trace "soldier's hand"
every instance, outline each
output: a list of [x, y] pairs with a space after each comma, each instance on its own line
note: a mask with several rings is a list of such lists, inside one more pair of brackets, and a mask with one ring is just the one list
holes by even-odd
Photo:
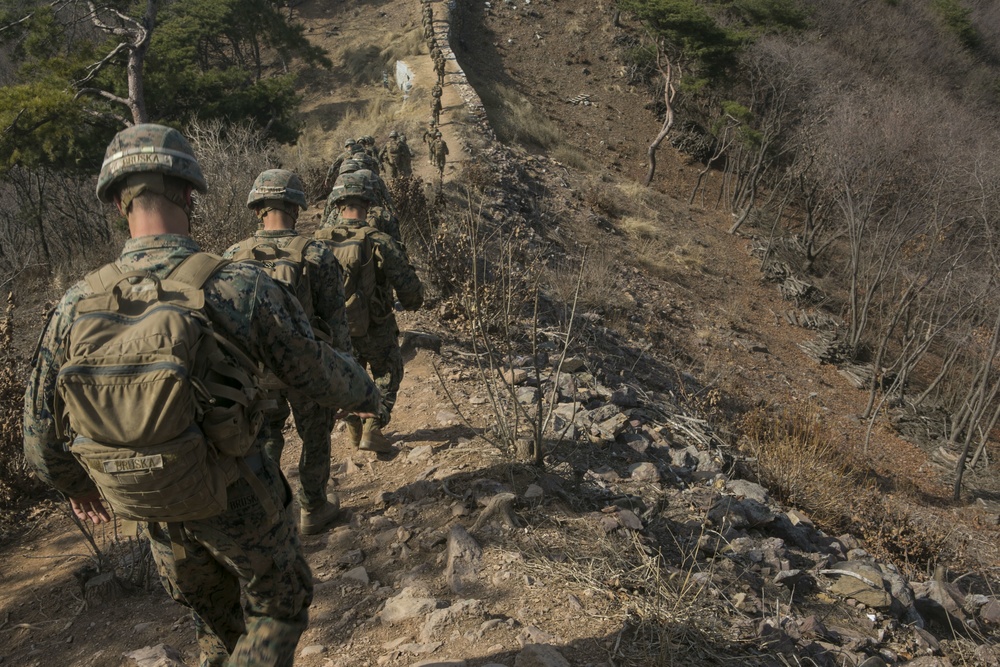
[[95, 524], [99, 524], [111, 521], [111, 517], [103, 505], [99, 492], [95, 490], [89, 494], [82, 496], [70, 497], [70, 502], [73, 513], [82, 521], [89, 521]]

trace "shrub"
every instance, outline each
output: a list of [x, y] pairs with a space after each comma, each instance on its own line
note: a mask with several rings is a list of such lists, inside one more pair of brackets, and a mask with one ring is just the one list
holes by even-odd
[[226, 125], [220, 121], [194, 122], [189, 129], [189, 135], [196, 155], [209, 185], [209, 192], [197, 197], [192, 226], [193, 235], [204, 250], [220, 254], [232, 244], [250, 235], [256, 227], [256, 220], [246, 206], [247, 196], [258, 174], [266, 169], [278, 167], [276, 145], [263, 137], [253, 124]]
[[33, 476], [24, 458], [22, 449], [23, 441], [22, 433], [24, 384], [23, 365], [15, 352], [13, 343], [14, 313], [14, 301], [12, 295], [8, 295], [5, 318], [0, 324], [0, 509], [8, 512], [23, 500], [40, 491], [43, 487]]

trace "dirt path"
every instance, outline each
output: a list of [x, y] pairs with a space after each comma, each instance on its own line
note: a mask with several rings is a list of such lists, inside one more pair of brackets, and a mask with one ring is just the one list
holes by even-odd
[[[458, 130], [467, 110], [458, 90], [457, 83], [465, 78], [448, 44], [447, 3], [439, 0], [429, 3], [434, 12], [433, 28], [435, 37], [446, 56], [446, 68], [439, 127], [449, 150], [443, 181], [448, 182], [460, 171], [465, 162], [469, 158]], [[430, 101], [430, 91], [437, 81], [434, 64], [428, 53], [417, 56], [408, 62], [414, 74], [414, 91], [424, 91]], [[413, 146], [414, 141], [411, 145], [417, 154], [414, 164], [414, 172], [427, 182], [437, 182], [437, 169], [432, 165], [426, 145]], [[420, 21], [421, 4], [412, 2], [416, 23]], [[425, 124], [429, 125], [432, 118], [428, 102]]]

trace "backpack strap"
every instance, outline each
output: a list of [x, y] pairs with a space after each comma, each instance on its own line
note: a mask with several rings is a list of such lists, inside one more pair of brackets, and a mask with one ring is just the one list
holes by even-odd
[[283, 249], [291, 255], [290, 260], [301, 263], [304, 258], [305, 251], [312, 239], [302, 235], [297, 235], [291, 239], [287, 246]]
[[169, 278], [186, 284], [197, 289], [201, 289], [206, 281], [219, 270], [232, 262], [210, 253], [198, 252], [189, 256], [170, 272]]
[[118, 282], [123, 273], [116, 263], [112, 262], [104, 265], [98, 270], [92, 272], [85, 277], [87, 284], [94, 293], [102, 293], [110, 291], [114, 285]]

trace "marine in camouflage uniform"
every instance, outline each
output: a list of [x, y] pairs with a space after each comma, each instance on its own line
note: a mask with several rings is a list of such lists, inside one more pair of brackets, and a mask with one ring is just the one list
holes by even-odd
[[386, 180], [394, 180], [400, 176], [408, 176], [412, 174], [411, 160], [412, 154], [404, 138], [401, 138], [398, 132], [392, 131], [380, 154], [380, 161], [385, 166]]
[[435, 72], [438, 78], [437, 85], [442, 86], [444, 85], [446, 69], [446, 59], [442, 52], [439, 49], [433, 57]]
[[[293, 523], [285, 512], [270, 513], [266, 506], [286, 506], [292, 498], [281, 472], [256, 446], [244, 460], [271, 498], [260, 497], [244, 475], [227, 487], [228, 509], [213, 517], [179, 524], [150, 524], [151, 549], [163, 584], [170, 596], [193, 611], [202, 665], [291, 666], [297, 641], [307, 625], [313, 582]], [[381, 398], [372, 381], [353, 359], [316, 340], [299, 303], [257, 266], [247, 263], [225, 265], [204, 283], [205, 313], [217, 331], [275, 374], [281, 381], [327, 406], [375, 413]], [[96, 191], [103, 202], [114, 201], [128, 218], [132, 235], [116, 263], [123, 272], [144, 271], [161, 279], [200, 248], [189, 235], [192, 188], [204, 192], [208, 188], [189, 144], [178, 131], [163, 126], [140, 124], [119, 132], [108, 148]], [[24, 454], [40, 479], [69, 497], [74, 515], [98, 524], [111, 520], [94, 483], [68, 449], [55, 424], [56, 379], [67, 353], [67, 338], [80, 300], [94, 293], [83, 280], [62, 296], [41, 335], [25, 394]], [[186, 557], [175, 557], [173, 540], [179, 540]], [[245, 607], [240, 604], [241, 589], [245, 597]]]
[[438, 125], [440, 121], [440, 114], [443, 108], [440, 96], [436, 96], [432, 98], [431, 105], [431, 112], [433, 123], [434, 125]]
[[[265, 454], [279, 466], [284, 445], [283, 428], [289, 414], [294, 415], [296, 429], [303, 442], [299, 460], [299, 479], [300, 531], [307, 535], [320, 533], [339, 517], [339, 504], [335, 496], [327, 497], [327, 488], [330, 472], [330, 434], [335, 422], [335, 411], [289, 389], [271, 390], [278, 407], [268, 412], [260, 436]], [[269, 243], [280, 249], [286, 249], [299, 235], [295, 228], [299, 212], [307, 206], [303, 185], [298, 176], [288, 170], [274, 169], [259, 174], [249, 195], [247, 204], [262, 221], [263, 229], [258, 229], [251, 237], [231, 246], [222, 256], [228, 258], [241, 257], [258, 244]], [[302, 253], [303, 271], [308, 273], [308, 280], [302, 279], [295, 296], [311, 316], [314, 327], [330, 338], [335, 348], [348, 354], [352, 352], [346, 317], [341, 270], [336, 258], [323, 243], [311, 240]]]
[[344, 144], [344, 151], [338, 155], [329, 168], [324, 181], [324, 187], [335, 181], [339, 175], [342, 165], [346, 160], [350, 159], [355, 152], [356, 142], [354, 139], [347, 139]]
[[[368, 210], [368, 221], [369, 225], [392, 236], [397, 242], [401, 242], [401, 234], [399, 224], [391, 194], [381, 177], [370, 170], [362, 167], [360, 162], [353, 160], [349, 160], [341, 167], [341, 177], [345, 174], [357, 174], [364, 178], [373, 192], [375, 200]], [[320, 228], [335, 226], [339, 218], [339, 208], [333, 200], [336, 193], [332, 191], [326, 203], [321, 220]]]
[[430, 143], [430, 151], [432, 162], [437, 168], [439, 172], [439, 179], [443, 179], [443, 173], [446, 162], [446, 158], [449, 153], [448, 147], [442, 136], [441, 131], [436, 131], [434, 140]]
[[[423, 302], [423, 290], [422, 285], [402, 245], [384, 232], [374, 231], [369, 236], [376, 248], [376, 293], [388, 302], [373, 308], [366, 335], [351, 337], [356, 360], [363, 366], [368, 366], [381, 393], [385, 412], [378, 417], [361, 420], [354, 416], [346, 418], [349, 434], [353, 443], [363, 449], [379, 452], [389, 451], [392, 447], [381, 431], [389, 420], [403, 376], [403, 362], [398, 340], [399, 331], [393, 310], [393, 292], [403, 308], [410, 311], [419, 309]], [[369, 225], [366, 220], [368, 209], [375, 201], [375, 196], [366, 180], [357, 173], [342, 175], [331, 194], [332, 202], [340, 208], [340, 214], [335, 226], [342, 227], [363, 228]], [[353, 270], [351, 266], [342, 266], [345, 275]]]

